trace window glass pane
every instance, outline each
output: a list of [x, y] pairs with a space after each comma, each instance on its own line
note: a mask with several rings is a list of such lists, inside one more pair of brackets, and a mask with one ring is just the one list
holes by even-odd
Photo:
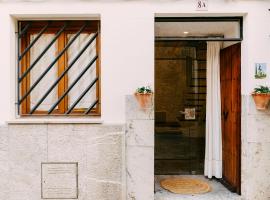
[[238, 21], [216, 21], [210, 22], [201, 21], [197, 22], [156, 22], [155, 25], [155, 35], [158, 37], [187, 37], [206, 38], [204, 37], [213, 38], [226, 38], [224, 39], [240, 38], [240, 22]]
[[19, 89], [18, 94], [18, 110], [20, 115], [70, 115], [100, 115], [99, 82], [99, 60], [97, 57], [99, 53], [97, 48], [99, 37], [99, 20], [83, 21], [78, 20], [72, 21], [47, 21], [18, 21], [19, 33], [23, 30], [23, 34], [19, 34], [18, 41], [18, 85]]
[[[57, 66], [57, 62], [51, 69], [43, 78], [31, 93], [30, 98], [30, 107], [33, 108], [36, 104], [42, 97], [48, 89], [57, 78], [58, 71]], [[42, 57], [31, 71], [30, 76], [30, 87], [31, 87], [52, 62], [55, 58], [57, 54], [57, 40]], [[30, 52], [30, 64], [32, 64], [36, 59], [48, 45], [52, 40], [55, 35], [53, 34], [43, 34], [31, 49]], [[38, 108], [37, 110], [48, 110], [57, 100], [57, 87], [55, 87], [47, 97]], [[30, 41], [31, 43], [38, 34], [31, 34], [30, 37]]]
[[[72, 83], [85, 68], [91, 61], [96, 55], [96, 39], [92, 43], [80, 57], [76, 62], [68, 73], [68, 85], [69, 87]], [[68, 106], [70, 107], [78, 98], [82, 93], [90, 84], [96, 77], [96, 61], [87, 71], [83, 76], [77, 83], [69, 93], [68, 100]], [[68, 50], [68, 63], [69, 65], [76, 56], [77, 56], [80, 51], [93, 36], [93, 34], [82, 33], [73, 43]], [[88, 108], [96, 99], [96, 85], [94, 85], [88, 93], [84, 97], [76, 106], [75, 108]], [[70, 40], [76, 34], [68, 34], [68, 40]]]

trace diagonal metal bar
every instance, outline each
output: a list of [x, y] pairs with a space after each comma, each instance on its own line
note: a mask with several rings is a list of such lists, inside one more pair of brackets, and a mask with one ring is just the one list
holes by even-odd
[[44, 26], [33, 41], [29, 44], [29, 47], [28, 45], [20, 56], [19, 54], [19, 62], [23, 57], [30, 49], [38, 40], [47, 29], [49, 26], [50, 22], [48, 22], [47, 25]]
[[96, 77], [91, 83], [83, 92], [78, 98], [71, 106], [65, 114], [70, 114], [75, 107], [80, 101], [87, 93], [93, 86], [98, 80], [98, 77]]
[[[72, 61], [70, 64], [57, 79], [46, 92], [34, 107], [31, 109], [30, 114], [33, 114], [35, 111], [46, 98], [51, 92], [54, 88], [66, 74], [72, 67], [76, 62], [81, 55], [85, 50], [91, 43], [87, 45], [86, 45]], [[98, 56], [96, 56], [91, 60], [90, 65], [91, 65], [97, 60]]]
[[[63, 99], [68, 93], [75, 85], [86, 72], [92, 65], [94, 62], [90, 62], [85, 68], [78, 76], [71, 84], [67, 90], [65, 92], [56, 102], [50, 109], [48, 112], [49, 115], [55, 108]], [[94, 60], [95, 61], [97, 59], [97, 55], [92, 61]]]
[[[96, 33], [85, 45], [80, 51], [77, 56], [73, 59], [69, 65], [64, 71], [57, 79], [53, 84], [47, 91], [34, 107], [32, 109], [30, 112], [30, 114], [34, 113], [34, 112], [38, 107], [45, 99], [53, 89], [59, 82], [64, 76], [72, 67], [80, 57], [83, 53], [92, 43], [94, 41], [98, 34]], [[98, 56], [96, 56], [91, 60], [90, 65], [91, 65], [97, 60]]]
[[65, 52], [71, 45], [76, 39], [80, 34], [86, 26], [86, 23], [85, 25], [81, 27], [81, 28], [76, 34], [68, 43], [64, 48], [53, 61], [48, 67], [40, 76], [36, 81], [30, 88], [23, 97], [20, 101], [20, 103], [27, 97], [38, 84], [50, 70], [58, 60]]
[[58, 38], [65, 29], [67, 27], [67, 23], [64, 24], [64, 25], [58, 32], [52, 40], [48, 45], [42, 52], [35, 60], [30, 66], [28, 69], [27, 67], [27, 69], [21, 77], [20, 76], [19, 83], [26, 77], [26, 76], [34, 67], [47, 51], [53, 44]]
[[31, 22], [29, 22], [29, 23], [25, 25], [25, 26], [21, 32], [19, 32], [18, 37], [19, 38], [21, 38], [26, 32], [30, 26], [31, 24]]
[[88, 109], [86, 110], [84, 114], [87, 114], [85, 115], [89, 114], [89, 113], [94, 107], [98, 102], [100, 100], [97, 99], [96, 101], [92, 103]]

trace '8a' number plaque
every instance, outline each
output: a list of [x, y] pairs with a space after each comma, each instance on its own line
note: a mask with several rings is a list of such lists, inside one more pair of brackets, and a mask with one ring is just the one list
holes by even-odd
[[196, 0], [196, 10], [199, 11], [207, 11], [208, 9], [208, 0]]

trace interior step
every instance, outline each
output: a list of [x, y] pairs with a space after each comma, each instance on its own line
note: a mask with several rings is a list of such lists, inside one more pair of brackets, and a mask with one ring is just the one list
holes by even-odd
[[197, 87], [199, 88], [193, 87], [189, 87], [191, 88], [187, 88], [187, 92], [198, 93], [205, 93], [206, 94], [207, 90], [206, 92], [207, 88], [205, 87]]
[[197, 48], [196, 55], [197, 59], [205, 59], [206, 57], [207, 51], [205, 50], [198, 50]]
[[205, 71], [192, 71], [192, 76], [190, 76], [194, 79], [195, 78], [202, 78], [206, 79], [206, 75]]
[[192, 83], [196, 83], [200, 85], [205, 85], [206, 86], [207, 85], [207, 81], [206, 78], [193, 78], [191, 82]]
[[187, 99], [206, 99], [206, 93], [199, 94], [193, 93], [189, 94], [191, 93], [187, 93], [186, 96]]
[[206, 69], [207, 68], [206, 65], [207, 65], [206, 60], [197, 60], [197, 68], [193, 68], [196, 69]]
[[206, 101], [206, 99], [205, 98], [201, 99], [194, 98], [192, 99], [186, 99], [186, 101], [190, 102], [191, 101], [195, 101], [193, 102], [199, 101], [197, 102], [202, 101]]
[[197, 77], [199, 78], [192, 77], [192, 79], [197, 80], [206, 80], [208, 78], [202, 77]]
[[196, 84], [198, 85], [189, 85], [189, 87], [197, 87], [206, 88], [208, 86], [204, 85], [200, 85]]
[[194, 72], [202, 72], [207, 73], [205, 71], [208, 69], [193, 69]]
[[205, 95], [206, 95], [206, 92], [198, 92], [194, 91], [196, 92], [189, 91], [187, 92], [186, 93], [186, 94], [191, 95], [202, 95], [200, 94]]
[[187, 108], [195, 108], [197, 110], [203, 110], [205, 106], [205, 102], [193, 102], [189, 101], [191, 102], [185, 102], [184, 107]]

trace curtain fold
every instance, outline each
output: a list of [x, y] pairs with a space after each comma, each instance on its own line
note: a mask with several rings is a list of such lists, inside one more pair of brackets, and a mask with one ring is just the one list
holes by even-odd
[[222, 178], [222, 142], [221, 111], [221, 103], [220, 80], [220, 54], [221, 42], [207, 42], [207, 90], [206, 113], [206, 137], [205, 156], [205, 160], [204, 175], [210, 178], [214, 177], [218, 178]]
[[[58, 77], [58, 65], [57, 62], [43, 78], [31, 93], [30, 98], [30, 105], [32, 109], [42, 97], [48, 89]], [[94, 40], [92, 44], [88, 47], [72, 67], [67, 74], [68, 80], [68, 88], [71, 84], [79, 75], [96, 55], [96, 40]], [[31, 71], [30, 82], [31, 87], [39, 77], [43, 73], [56, 57], [58, 54], [58, 42], [56, 41], [48, 50], [42, 57]], [[69, 93], [68, 96], [68, 106], [72, 105], [79, 97], [83, 92], [97, 76], [96, 71], [96, 62], [94, 62], [93, 65], [80, 79]], [[93, 36], [95, 34], [81, 33], [79, 36], [68, 49], [67, 52], [68, 62], [66, 67], [70, 64], [73, 59], [77, 56], [80, 51]], [[55, 34], [43, 34], [36, 43], [30, 50], [30, 64], [32, 64], [35, 60], [41, 53], [44, 49], [52, 40], [55, 36]], [[54, 87], [54, 88], [38, 108], [38, 110], [42, 110], [46, 111], [51, 108], [53, 104], [57, 101], [58, 97], [58, 87]], [[96, 97], [96, 84], [91, 89], [80, 101], [75, 108], [87, 108], [95, 101]], [[30, 37], [30, 43], [37, 37], [37, 34], [32, 34]], [[74, 34], [68, 34], [68, 41], [76, 35]]]
[[[51, 69], [43, 78], [31, 93], [30, 98], [30, 105], [32, 109], [42, 97], [44, 94], [52, 84], [57, 78], [58, 74], [57, 65], [56, 63]], [[58, 43], [56, 41], [42, 57], [31, 71], [30, 80], [30, 85], [32, 86], [41, 75], [48, 67], [53, 61], [55, 58], [57, 54], [57, 47]], [[51, 42], [55, 35], [53, 34], [43, 34], [32, 48], [31, 47], [30, 54], [30, 64], [32, 64], [41, 53], [47, 45]], [[38, 110], [47, 110], [56, 102], [58, 98], [57, 93], [57, 88], [55, 87], [47, 97], [38, 108]], [[30, 42], [32, 42], [37, 36], [37, 34], [32, 34], [30, 37]]]
[[[96, 39], [85, 51], [76, 62], [68, 73], [68, 87], [72, 83], [96, 55]], [[96, 71], [96, 62], [94, 62], [92, 67], [84, 74], [74, 87], [69, 93], [69, 101], [68, 105], [71, 106], [96, 77], [97, 76]], [[92, 32], [92, 34], [82, 33], [74, 42], [68, 50], [68, 65], [72, 61], [74, 57], [76, 57], [78, 53], [94, 35]], [[96, 99], [96, 85], [94, 85], [76, 106], [75, 108], [88, 108]], [[76, 34], [68, 34], [68, 40], [70, 40]]]

